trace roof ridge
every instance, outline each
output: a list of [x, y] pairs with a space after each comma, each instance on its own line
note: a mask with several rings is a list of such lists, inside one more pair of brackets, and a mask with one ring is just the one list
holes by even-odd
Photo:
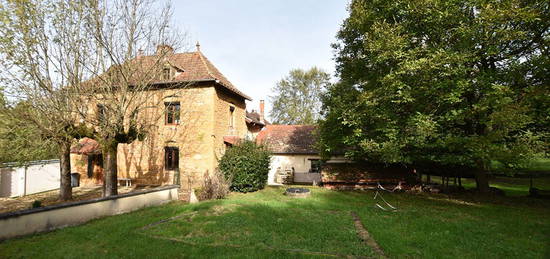
[[202, 52], [198, 51], [196, 53], [198, 54], [201, 61], [206, 68], [207, 73], [213, 78], [217, 80], [219, 80], [211, 73], [213, 72], [211, 72], [206, 60], [205, 61], [206, 57], [203, 56]]

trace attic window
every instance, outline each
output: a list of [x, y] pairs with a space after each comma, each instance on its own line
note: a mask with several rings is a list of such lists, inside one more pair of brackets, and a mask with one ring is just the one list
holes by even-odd
[[165, 67], [164, 69], [163, 67], [162, 74], [162, 78], [160, 79], [167, 81], [167, 80], [171, 80], [172, 76], [171, 70], [170, 67]]

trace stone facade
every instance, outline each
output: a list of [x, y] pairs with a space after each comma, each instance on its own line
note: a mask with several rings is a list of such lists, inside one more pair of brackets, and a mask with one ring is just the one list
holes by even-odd
[[[143, 141], [135, 141], [130, 144], [119, 144], [117, 156], [118, 172], [118, 178], [131, 178], [133, 184], [155, 185], [172, 184], [180, 184], [183, 189], [202, 186], [203, 175], [217, 171], [218, 161], [225, 151], [224, 137], [230, 136], [244, 138], [247, 134], [247, 126], [245, 121], [246, 107], [245, 100], [250, 98], [240, 92], [218, 71], [212, 65], [200, 52], [185, 55], [194, 55], [198, 57], [173, 58], [175, 61], [188, 59], [194, 62], [182, 63], [177, 65], [183, 68], [183, 74], [190, 73], [198, 83], [193, 83], [184, 88], [151, 90], [150, 98], [147, 111], [139, 114], [139, 118], [151, 121], [156, 121]], [[72, 170], [81, 174], [81, 183], [97, 184], [98, 176], [102, 173], [95, 169], [92, 177], [88, 177], [89, 168], [87, 154], [71, 154]], [[177, 148], [179, 152], [178, 170], [167, 170], [165, 163], [166, 147]], [[176, 103], [180, 103], [179, 123], [167, 124], [165, 119], [166, 111], [166, 103]], [[206, 66], [202, 70], [195, 67], [202, 65]], [[201, 79], [200, 74], [204, 69], [204, 74]], [[219, 77], [212, 80], [208, 77]]]

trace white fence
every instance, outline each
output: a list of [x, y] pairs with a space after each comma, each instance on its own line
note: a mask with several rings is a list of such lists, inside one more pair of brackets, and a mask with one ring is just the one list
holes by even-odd
[[17, 166], [14, 164], [3, 164], [0, 168], [0, 197], [15, 197], [57, 189], [59, 188], [60, 182], [60, 165], [59, 160], [44, 160], [40, 161], [33, 161], [21, 166]]

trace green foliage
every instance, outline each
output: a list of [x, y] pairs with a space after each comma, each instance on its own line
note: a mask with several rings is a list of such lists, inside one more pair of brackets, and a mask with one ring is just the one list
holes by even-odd
[[7, 106], [1, 95], [0, 97], [0, 130], [0, 163], [9, 162], [16, 162], [23, 163], [29, 161], [37, 160], [52, 159], [57, 156], [57, 144], [51, 139], [44, 137], [41, 132], [34, 123], [30, 123], [24, 119], [23, 113], [27, 113], [31, 107], [22, 101], [13, 107]]
[[323, 90], [329, 86], [330, 75], [317, 67], [314, 67], [306, 71], [299, 69], [294, 69], [290, 71], [288, 76], [279, 81], [273, 89], [275, 96], [270, 96], [273, 106], [270, 115], [274, 123], [279, 124], [314, 124], [320, 118], [321, 96]]
[[330, 87], [323, 99], [325, 118], [320, 124], [321, 147], [325, 156], [336, 150], [345, 150], [348, 157], [386, 163], [403, 163], [423, 167], [459, 167], [488, 171], [492, 162], [496, 160], [510, 170], [523, 167], [536, 157], [544, 156], [549, 149], [550, 109], [550, 84], [548, 74], [550, 66], [550, 8], [547, 1], [521, 2], [510, 0], [496, 2], [471, 0], [463, 1], [430, 0], [418, 1], [374, 1], [354, 0], [350, 6], [350, 16], [344, 22], [337, 36], [339, 41], [335, 46], [337, 69], [341, 82]]
[[31, 204], [31, 208], [37, 208], [42, 207], [42, 202], [40, 200], [36, 200]]
[[231, 181], [230, 189], [233, 191], [242, 192], [250, 192], [259, 190], [264, 188], [267, 182], [270, 162], [270, 152], [263, 146], [259, 146], [250, 141], [244, 141], [239, 144], [228, 149], [219, 162], [219, 169], [224, 173], [225, 177]]

